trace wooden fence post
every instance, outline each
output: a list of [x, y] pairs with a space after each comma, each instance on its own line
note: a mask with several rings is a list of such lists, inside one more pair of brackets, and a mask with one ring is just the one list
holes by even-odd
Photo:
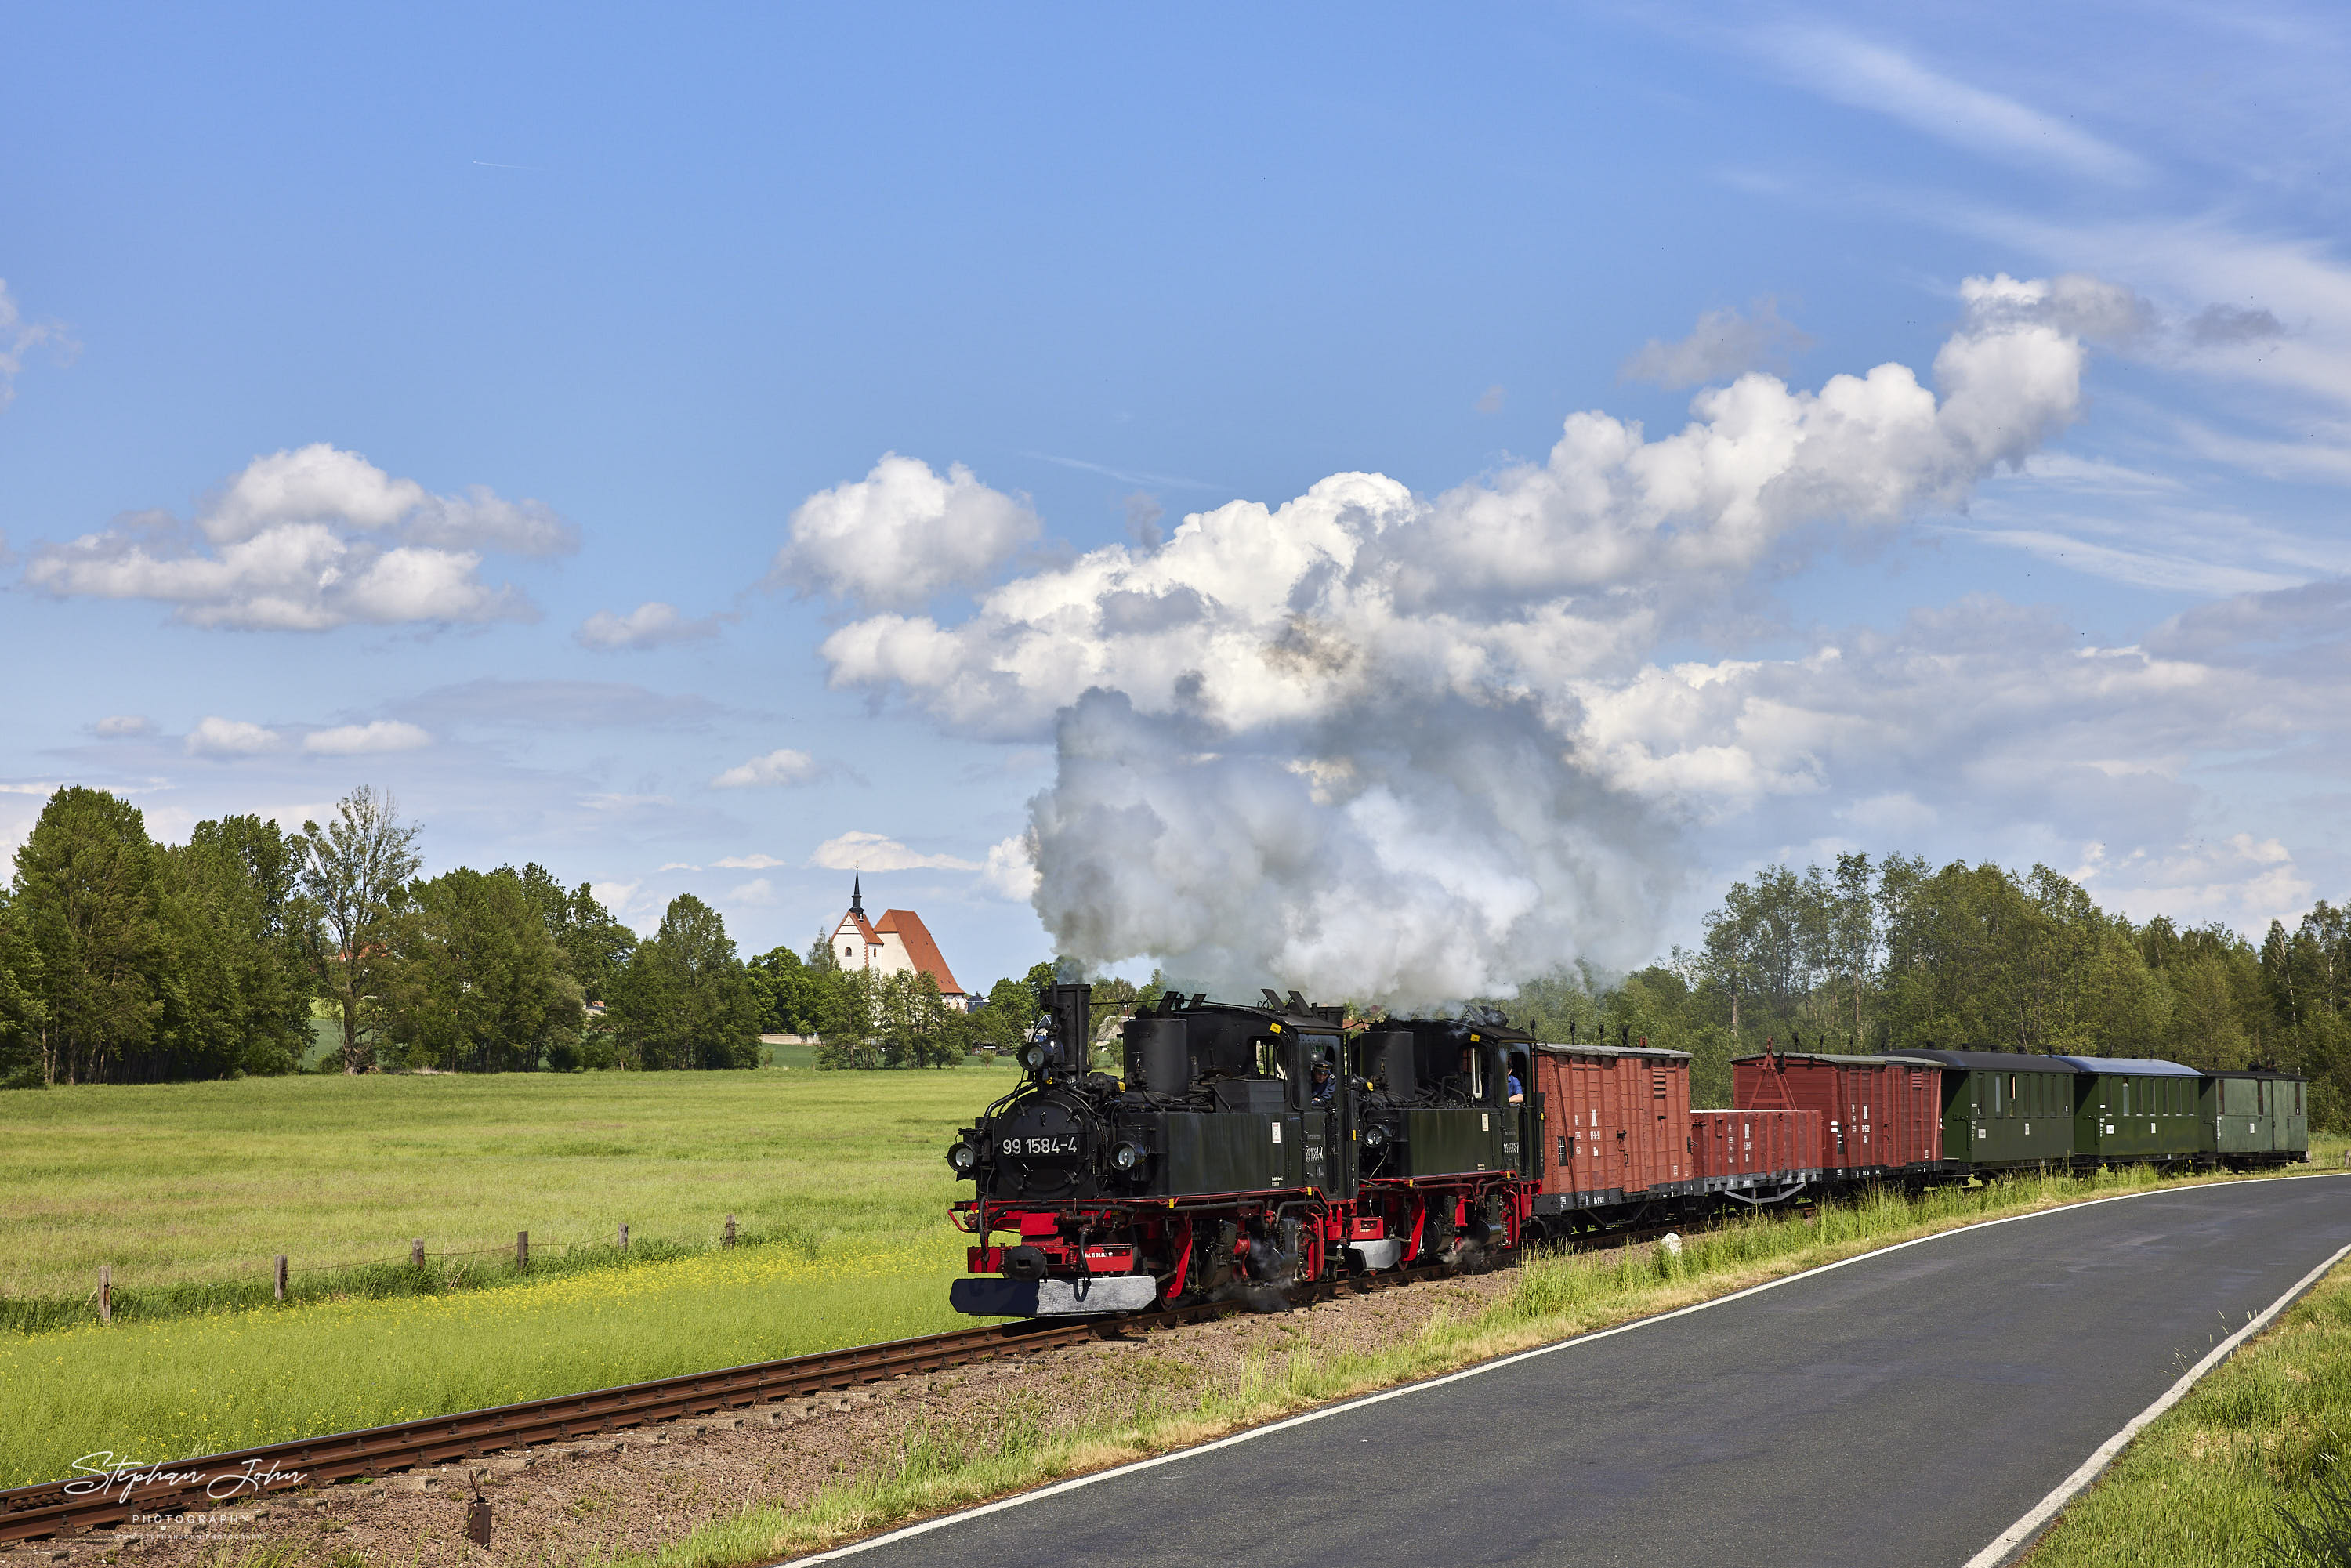
[[736, 1217], [730, 1213], [726, 1217], [724, 1233], [723, 1246], [733, 1249], [737, 1241], [737, 1230]]
[[618, 1247], [620, 1250], [626, 1251], [628, 1245], [628, 1226], [624, 1221], [619, 1225], [618, 1237]]
[[287, 1298], [288, 1277], [287, 1255], [277, 1255], [275, 1260], [275, 1299], [282, 1303]]
[[528, 1264], [528, 1238], [527, 1230], [517, 1232], [516, 1249], [517, 1268], [520, 1270], [527, 1270]]
[[99, 1270], [99, 1281], [98, 1296], [99, 1321], [103, 1323], [110, 1323], [112, 1309], [111, 1295], [111, 1265], [101, 1265]]
[[421, 1270], [425, 1265], [423, 1239], [419, 1238], [412, 1239], [412, 1266]]

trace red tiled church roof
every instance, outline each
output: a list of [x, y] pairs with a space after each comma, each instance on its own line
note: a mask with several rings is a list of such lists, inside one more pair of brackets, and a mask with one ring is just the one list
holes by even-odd
[[933, 938], [917, 915], [907, 910], [890, 910], [885, 912], [875, 931], [882, 933], [893, 933], [900, 937], [915, 969], [931, 975], [943, 994], [960, 994], [962, 990], [948, 969]]

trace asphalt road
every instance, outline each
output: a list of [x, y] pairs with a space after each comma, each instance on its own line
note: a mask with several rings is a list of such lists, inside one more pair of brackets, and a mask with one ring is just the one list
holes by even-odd
[[1958, 1566], [1992, 1541], [2211, 1347], [2351, 1239], [2351, 1180], [2337, 1177], [2189, 1188], [1961, 1231], [1696, 1312], [1452, 1381], [883, 1544], [857, 1555], [859, 1568], [967, 1568], [972, 1563], [1447, 1568], [1458, 1563]]

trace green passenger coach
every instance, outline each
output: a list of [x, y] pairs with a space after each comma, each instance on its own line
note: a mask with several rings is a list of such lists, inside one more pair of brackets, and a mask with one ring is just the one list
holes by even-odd
[[1957, 1174], [2069, 1164], [2074, 1151], [2075, 1083], [2080, 1071], [2065, 1059], [2043, 1055], [1976, 1051], [1911, 1050], [1899, 1052], [1897, 1060], [1923, 1061], [1940, 1068], [1943, 1169]]
[[2175, 1062], [2146, 1059], [2066, 1056], [2052, 1058], [2076, 1067], [2074, 1155], [2075, 1164], [2088, 1169], [2107, 1164], [2193, 1162], [2200, 1150], [2199, 1105], [2202, 1073]]
[[2307, 1159], [2307, 1080], [2297, 1075], [2262, 1070], [2221, 1071], [2203, 1076], [2199, 1110], [2199, 1152], [2220, 1163], [2243, 1166]]

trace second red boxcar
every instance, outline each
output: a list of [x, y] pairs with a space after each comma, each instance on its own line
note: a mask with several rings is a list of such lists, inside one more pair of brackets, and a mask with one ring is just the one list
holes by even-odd
[[1817, 1164], [1837, 1175], [1865, 1177], [1928, 1175], [1938, 1169], [1942, 1159], [1938, 1070], [1926, 1062], [1892, 1057], [1785, 1052], [1734, 1060], [1733, 1106], [1743, 1109], [1809, 1109], [1822, 1113]]
[[1751, 1109], [1700, 1110], [1690, 1112], [1690, 1143], [1695, 1172], [1702, 1191], [1742, 1194], [1814, 1182], [1823, 1175], [1820, 1164], [1822, 1113], [1812, 1109]]

